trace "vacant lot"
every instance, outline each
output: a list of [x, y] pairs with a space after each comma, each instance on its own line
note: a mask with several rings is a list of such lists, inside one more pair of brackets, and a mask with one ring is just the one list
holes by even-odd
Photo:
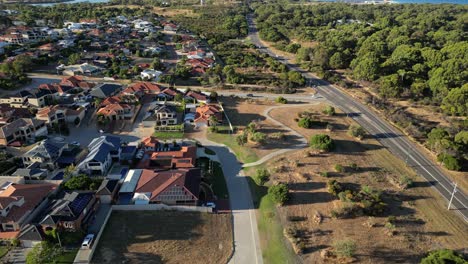
[[[284, 228], [295, 230], [303, 244], [303, 251], [301, 255], [305, 263], [320, 263], [327, 262], [320, 255], [321, 250], [332, 246], [335, 241], [349, 239], [356, 241], [357, 247], [355, 263], [418, 263], [422, 256], [431, 249], [444, 247], [454, 249], [463, 249], [466, 245], [466, 238], [468, 234], [468, 226], [455, 214], [446, 210], [446, 205], [438, 194], [421, 178], [374, 139], [368, 138], [359, 141], [347, 135], [347, 128], [353, 122], [338, 112], [336, 116], [324, 116], [321, 112], [325, 105], [313, 107], [290, 108], [288, 113], [272, 110], [272, 117], [296, 130], [307, 137], [319, 133], [329, 134], [335, 141], [336, 149], [329, 153], [316, 154], [307, 149], [274, 159], [265, 165], [272, 173], [271, 182], [286, 182], [291, 190], [291, 200], [285, 205], [279, 208], [277, 214], [280, 218]], [[332, 211], [342, 207], [344, 203], [329, 193], [326, 185], [329, 180], [334, 180], [357, 189], [367, 186], [382, 192], [382, 199], [387, 205], [386, 211], [374, 217], [362, 215], [348, 217], [343, 219], [331, 217]], [[314, 114], [321, 121], [333, 125], [333, 131], [326, 131], [324, 125], [307, 129], [299, 128], [294, 120], [300, 111], [307, 111]], [[399, 187], [401, 176], [406, 176], [414, 181], [413, 187], [406, 189]], [[344, 170], [339, 172], [334, 168], [340, 164]], [[316, 221], [315, 215], [321, 215], [321, 221]]]
[[[299, 143], [296, 136], [292, 135], [288, 131], [268, 120], [265, 115], [265, 111], [270, 108], [277, 106], [279, 107], [284, 105], [274, 103], [270, 100], [262, 99], [246, 99], [230, 97], [224, 97], [219, 101], [222, 101], [225, 111], [234, 127], [236, 127], [236, 134], [228, 134], [227, 131], [222, 130], [217, 133], [211, 133], [207, 135], [210, 140], [224, 144], [231, 148], [236, 154], [239, 160], [245, 163], [253, 162], [262, 157], [270, 153]], [[245, 129], [250, 122], [255, 122], [257, 127], [257, 131], [265, 134], [267, 138], [264, 144], [260, 144], [250, 141], [243, 146], [239, 146], [236, 141], [236, 136], [240, 135]], [[287, 109], [278, 109], [278, 111], [286, 113], [290, 110]]]
[[106, 226], [93, 259], [93, 263], [222, 263], [226, 263], [232, 252], [232, 231], [231, 214], [213, 214], [193, 212], [163, 211], [114, 211]]

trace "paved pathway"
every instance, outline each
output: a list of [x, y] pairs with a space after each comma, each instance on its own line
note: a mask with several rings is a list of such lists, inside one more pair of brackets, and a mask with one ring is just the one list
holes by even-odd
[[274, 109], [282, 108], [299, 107], [305, 107], [319, 104], [319, 102], [315, 102], [317, 103], [312, 103], [304, 105], [305, 104], [294, 104], [282, 106], [273, 106], [268, 108], [264, 110], [263, 115], [270, 121], [275, 124], [279, 126], [283, 129], [289, 131], [289, 133], [297, 137], [301, 144], [293, 145], [289, 146], [291, 147], [281, 149], [270, 153], [255, 162], [243, 164], [243, 168], [247, 167], [251, 167], [259, 165], [275, 157], [290, 151], [306, 148], [308, 146], [308, 142], [306, 138], [296, 131], [275, 119], [270, 116], [270, 112]]

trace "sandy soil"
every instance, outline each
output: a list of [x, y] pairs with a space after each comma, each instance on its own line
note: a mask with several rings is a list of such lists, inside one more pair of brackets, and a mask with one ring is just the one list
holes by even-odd
[[105, 229], [95, 253], [92, 263], [211, 263], [226, 263], [232, 252], [232, 229], [231, 216], [227, 214], [213, 214], [189, 212], [165, 211], [114, 211]]
[[[332, 118], [319, 114], [325, 105], [313, 107], [291, 109], [286, 113], [273, 110], [271, 116], [288, 125], [307, 137], [317, 133], [329, 133], [336, 142], [337, 148], [334, 152], [317, 155], [309, 155], [310, 150], [304, 150], [275, 159], [264, 165], [268, 168], [276, 168], [278, 172], [274, 173], [272, 181], [287, 182], [292, 193], [292, 200], [279, 209], [284, 227], [292, 227], [301, 231], [306, 242], [306, 248], [302, 257], [305, 263], [324, 263], [320, 255], [320, 250], [331, 246], [334, 241], [348, 238], [357, 242], [356, 263], [417, 263], [425, 253], [431, 249], [445, 247], [455, 249], [463, 249], [466, 245], [466, 237], [468, 237], [468, 226], [455, 213], [447, 211], [438, 194], [421, 178], [372, 138], [367, 138], [359, 141], [347, 135], [347, 129], [351, 121], [339, 113]], [[366, 185], [383, 191], [384, 202], [388, 204], [388, 208], [384, 215], [372, 218], [363, 216], [346, 219], [331, 219], [331, 211], [342, 203], [327, 191], [326, 184], [331, 178], [340, 182], [360, 186]], [[319, 118], [332, 124], [335, 128], [331, 133], [319, 127], [308, 129], [299, 128], [294, 120], [298, 112], [305, 110], [316, 113]], [[415, 187], [405, 190], [399, 188], [396, 183], [401, 175], [406, 175], [413, 179]], [[395, 216], [395, 235], [388, 236], [385, 226], [389, 216]], [[317, 211], [324, 217], [320, 224], [312, 220]], [[348, 172], [336, 172], [334, 168], [336, 164], [343, 165]], [[359, 169], [352, 172], [348, 166], [355, 162]], [[367, 221], [375, 222], [375, 227], [367, 227]], [[322, 172], [328, 172], [329, 178], [318, 175]], [[297, 221], [291, 221], [290, 216], [299, 217]]]

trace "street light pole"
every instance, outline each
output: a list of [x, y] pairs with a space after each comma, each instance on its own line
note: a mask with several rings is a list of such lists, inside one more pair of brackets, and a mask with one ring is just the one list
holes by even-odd
[[451, 205], [455, 194], [457, 191], [457, 184], [455, 181], [454, 186], [454, 188], [449, 202], [448, 207], [447, 209], [450, 210]]

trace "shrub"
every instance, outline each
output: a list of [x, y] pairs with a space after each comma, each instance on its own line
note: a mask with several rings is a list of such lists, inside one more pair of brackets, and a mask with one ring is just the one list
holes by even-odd
[[405, 189], [412, 187], [414, 183], [412, 179], [408, 176], [406, 175], [402, 175], [399, 180], [399, 184]]
[[458, 171], [461, 170], [461, 164], [460, 166], [459, 161], [455, 156], [449, 155], [451, 154], [442, 153], [437, 156], [438, 161], [443, 163], [446, 168], [450, 170]]
[[236, 141], [238, 145], [242, 146], [246, 144], [248, 139], [248, 137], [246, 133], [243, 133], [241, 134], [236, 137]]
[[344, 172], [345, 170], [343, 166], [339, 164], [336, 164], [334, 167], [335, 171], [338, 172]]
[[349, 135], [359, 139], [362, 139], [365, 135], [365, 131], [361, 126], [357, 125], [351, 125], [348, 130], [348, 133]]
[[264, 133], [258, 132], [256, 132], [251, 135], [251, 140], [260, 144], [262, 144], [266, 142], [266, 135]]
[[285, 202], [289, 200], [289, 190], [286, 184], [280, 183], [269, 187], [268, 189], [268, 193], [271, 197], [274, 202], [281, 205], [285, 203]]
[[283, 104], [287, 104], [288, 103], [287, 99], [281, 96], [280, 96], [276, 98], [275, 101], [275, 102]]
[[354, 171], [357, 171], [359, 168], [357, 164], [356, 163], [352, 163], [348, 166]]
[[210, 133], [217, 133], [218, 131], [218, 127], [216, 126], [210, 126], [208, 129]]
[[327, 189], [329, 193], [335, 195], [333, 196], [337, 196], [342, 190], [343, 189], [340, 183], [335, 180], [329, 180], [327, 183]]
[[319, 173], [322, 177], [327, 177], [325, 178], [329, 177], [329, 176], [328, 172], [324, 171]]
[[336, 114], [335, 108], [332, 106], [327, 106], [322, 112], [327, 115], [330, 116], [332, 116]]
[[313, 135], [310, 140], [310, 147], [317, 150], [325, 151], [329, 151], [333, 149], [334, 147], [334, 143], [330, 136], [329, 136], [325, 134], [316, 134], [318, 135]]
[[312, 120], [308, 117], [302, 117], [304, 118], [300, 118], [298, 122], [298, 126], [304, 128], [311, 128], [312, 124]]
[[334, 242], [333, 244], [334, 250], [336, 255], [343, 257], [353, 257], [356, 251], [356, 244], [353, 240], [347, 239], [345, 240], [339, 240]]
[[448, 249], [439, 249], [441, 250], [437, 250], [430, 252], [428, 256], [421, 260], [421, 264], [428, 264], [445, 263], [462, 264], [466, 263], [466, 259], [465, 259], [458, 255], [455, 251]]
[[269, 171], [266, 169], [257, 169], [255, 176], [255, 178], [258, 184], [263, 186], [266, 182], [268, 182], [270, 175]]

